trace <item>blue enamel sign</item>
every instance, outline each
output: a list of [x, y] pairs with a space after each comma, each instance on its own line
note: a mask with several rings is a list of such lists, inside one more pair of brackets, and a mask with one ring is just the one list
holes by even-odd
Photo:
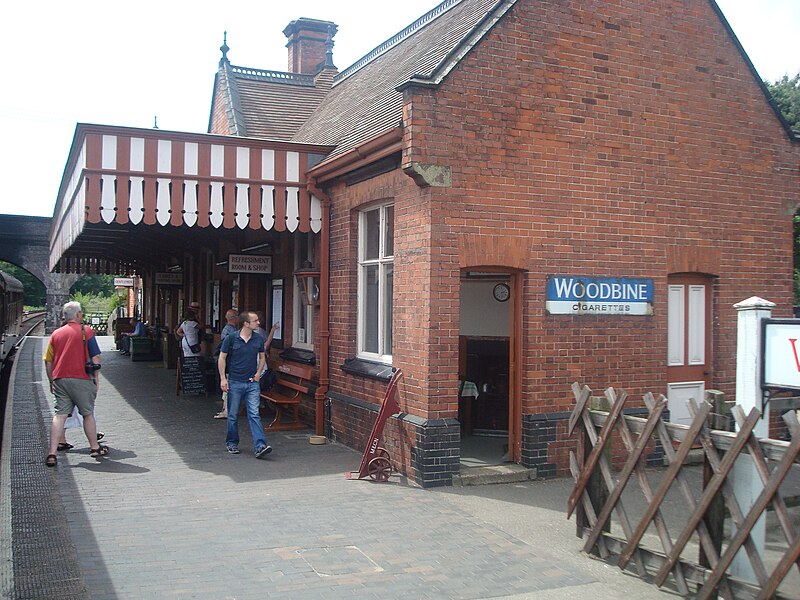
[[652, 315], [653, 307], [654, 288], [653, 279], [603, 278], [576, 276], [552, 275], [547, 277], [546, 292], [546, 310], [551, 314], [596, 315]]

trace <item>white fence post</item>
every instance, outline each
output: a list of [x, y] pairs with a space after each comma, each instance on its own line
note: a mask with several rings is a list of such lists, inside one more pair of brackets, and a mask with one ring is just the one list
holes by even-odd
[[[762, 417], [752, 431], [757, 438], [765, 438], [769, 436], [769, 413], [767, 407], [762, 407], [761, 372], [761, 321], [766, 318], [770, 318], [774, 303], [755, 296], [734, 305], [738, 312], [737, 336], [736, 402], [747, 415], [754, 406], [762, 412]], [[732, 472], [734, 493], [745, 516], [764, 487], [753, 465], [752, 458], [749, 454], [742, 454], [736, 461]], [[741, 579], [756, 582], [756, 578], [745, 551], [741, 549], [730, 567], [731, 574]], [[750, 534], [756, 548], [763, 558], [765, 538], [765, 519], [762, 515]]]

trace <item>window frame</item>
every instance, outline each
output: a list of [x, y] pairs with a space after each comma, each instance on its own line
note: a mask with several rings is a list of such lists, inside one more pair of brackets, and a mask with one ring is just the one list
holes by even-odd
[[[303, 294], [296, 277], [292, 277], [293, 283], [293, 298], [292, 309], [293, 313], [292, 324], [292, 347], [313, 351], [314, 347], [314, 306], [306, 304], [303, 300]], [[315, 265], [315, 237], [309, 233], [298, 233], [295, 238], [294, 255], [294, 268], [296, 272], [306, 260]], [[298, 318], [302, 311], [305, 311], [305, 342], [300, 341], [299, 331], [302, 320]]]
[[[386, 282], [387, 268], [394, 268], [394, 239], [392, 239], [392, 255], [386, 254], [387, 231], [394, 232], [393, 201], [373, 205], [359, 212], [357, 270], [358, 278], [357, 293], [358, 297], [357, 308], [357, 343], [356, 354], [359, 359], [391, 364], [392, 360], [391, 346], [392, 338], [392, 322], [387, 323], [387, 309], [393, 311], [391, 305], [393, 298], [387, 296]], [[368, 268], [378, 266], [378, 308], [376, 317], [377, 343], [378, 352], [372, 352], [364, 349], [367, 345], [367, 316], [366, 273]], [[378, 221], [377, 226], [379, 231], [378, 258], [366, 258], [367, 244], [367, 215], [378, 210]], [[387, 228], [388, 209], [392, 209], [392, 219], [391, 228]], [[388, 326], [388, 345], [387, 349], [387, 324]]]

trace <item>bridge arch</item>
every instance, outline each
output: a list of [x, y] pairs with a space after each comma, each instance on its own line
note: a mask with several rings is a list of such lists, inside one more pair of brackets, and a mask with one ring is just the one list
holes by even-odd
[[49, 334], [60, 325], [62, 305], [68, 300], [70, 287], [81, 276], [74, 274], [51, 273], [48, 269], [49, 253], [49, 241], [48, 237], [51, 220], [49, 217], [43, 217], [0, 214], [0, 259], [22, 267], [42, 282], [46, 289], [46, 307], [47, 311], [46, 330]]

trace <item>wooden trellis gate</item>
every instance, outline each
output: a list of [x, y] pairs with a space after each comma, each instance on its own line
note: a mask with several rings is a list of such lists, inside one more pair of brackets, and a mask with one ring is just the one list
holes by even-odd
[[[620, 568], [625, 569], [631, 560], [640, 577], [653, 576], [655, 585], [662, 586], [671, 574], [678, 593], [685, 595], [696, 594], [697, 599], [714, 598], [718, 592], [723, 598], [789, 598], [777, 590], [794, 563], [800, 571], [800, 540], [779, 489], [798, 457], [800, 449], [800, 426], [793, 410], [783, 416], [791, 437], [791, 442], [757, 438], [752, 432], [761, 415], [755, 408], [746, 416], [739, 405], [730, 409], [739, 429], [737, 433], [709, 429], [707, 423], [712, 406], [707, 402], [688, 404], [693, 421], [689, 426], [666, 423], [661, 418], [668, 401], [661, 395], [656, 400], [650, 392], [643, 397], [649, 414], [647, 419], [623, 415], [627, 393], [606, 389], [607, 411], [592, 410], [590, 389], [576, 383], [571, 387], [577, 403], [569, 421], [569, 433], [579, 431], [578, 453], [570, 452], [570, 468], [576, 483], [568, 500], [568, 518], [577, 510], [579, 533], [585, 538], [584, 551], [598, 554], [610, 562], [616, 559]], [[771, 505], [788, 547], [769, 574], [750, 533]], [[763, 489], [749, 510], [744, 511], [735, 497], [729, 476], [738, 457], [748, 455], [763, 484]], [[664, 513], [667, 494], [673, 484], [681, 491], [684, 514], [689, 519], [674, 539], [670, 533]], [[702, 447], [706, 467], [702, 489], [697, 500], [688, 481], [684, 465], [691, 450], [698, 445]], [[653, 440], [660, 444], [669, 465], [660, 475], [660, 482], [653, 491], [643, 464], [646, 450], [653, 447]], [[622, 500], [627, 484], [635, 476], [647, 507], [638, 522], [632, 522]], [[727, 571], [740, 548], [745, 551], [759, 585], [754, 585], [734, 577]], [[616, 430], [628, 457], [620, 471], [613, 472], [607, 449]], [[732, 533], [723, 551], [721, 507], [722, 502], [732, 522]], [[661, 549], [648, 549], [642, 541], [652, 521], [655, 526]], [[697, 559], [686, 559], [682, 554], [691, 539], [699, 540], [700, 552]], [[624, 538], [614, 536], [609, 532], [613, 512], [624, 534]], [[606, 488], [598, 494], [591, 482], [599, 478]]]

